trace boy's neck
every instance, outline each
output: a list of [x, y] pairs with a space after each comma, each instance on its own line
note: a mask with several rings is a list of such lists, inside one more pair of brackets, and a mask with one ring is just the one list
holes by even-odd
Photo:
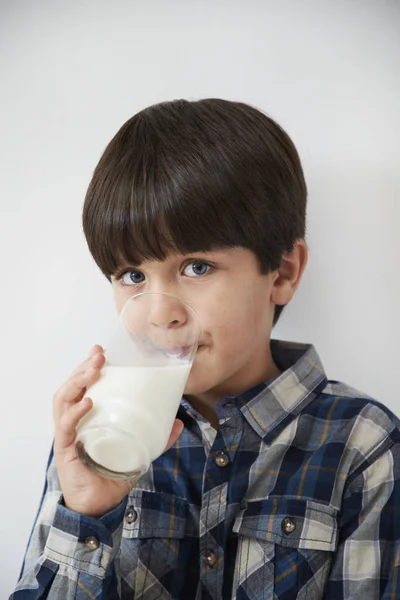
[[211, 425], [216, 429], [218, 428], [218, 419], [215, 410], [215, 406], [217, 402], [221, 397], [235, 395], [242, 393], [261, 383], [277, 377], [282, 373], [273, 360], [270, 349], [269, 343], [266, 352], [260, 353], [254, 363], [247, 368], [244, 375], [237, 374], [238, 376], [211, 390], [198, 394], [185, 396], [195, 410], [205, 418], [210, 421]]

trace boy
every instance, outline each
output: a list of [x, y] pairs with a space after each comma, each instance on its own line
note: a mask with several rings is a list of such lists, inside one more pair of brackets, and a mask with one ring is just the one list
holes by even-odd
[[95, 171], [85, 199], [82, 222], [90, 251], [102, 271], [111, 281], [118, 312], [128, 297], [140, 292], [161, 291], [177, 296], [192, 305], [201, 318], [204, 331], [167, 450], [141, 479], [129, 483], [101, 479], [77, 460], [74, 452], [75, 425], [92, 407], [84, 389], [98, 379], [105, 360], [101, 346], [94, 346], [89, 357], [54, 396], [55, 442], [48, 469], [46, 488], [13, 600], [68, 599], [293, 600], [371, 600], [400, 598], [400, 423], [384, 406], [338, 382], [328, 380], [314, 347], [270, 340], [271, 329], [298, 286], [308, 259], [305, 238], [306, 186], [298, 154], [289, 137], [275, 122], [249, 105], [210, 98], [196, 102], [176, 101], [152, 106], [131, 118], [108, 145]]

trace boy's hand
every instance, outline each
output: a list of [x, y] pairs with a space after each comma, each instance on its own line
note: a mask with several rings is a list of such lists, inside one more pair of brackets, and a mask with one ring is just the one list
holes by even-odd
[[[76, 427], [80, 419], [89, 412], [92, 407], [92, 401], [85, 397], [86, 388], [90, 386], [99, 379], [101, 369], [104, 365], [105, 359], [101, 346], [95, 345], [90, 352], [89, 358], [78, 367], [54, 396], [54, 414], [55, 430], [54, 451], [56, 464], [66, 507], [78, 513], [96, 518], [100, 517], [116, 507], [131, 490], [134, 486], [135, 481], [117, 481], [103, 478], [90, 470], [77, 458], [75, 450]], [[183, 429], [183, 422], [175, 420], [166, 450], [175, 443]]]

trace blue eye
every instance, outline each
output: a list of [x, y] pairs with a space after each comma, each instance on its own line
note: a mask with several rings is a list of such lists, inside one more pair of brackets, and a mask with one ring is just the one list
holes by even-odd
[[136, 271], [132, 270], [134, 271], [129, 271], [124, 273], [121, 278], [124, 285], [137, 285], [141, 283], [145, 280], [145, 277], [143, 273], [139, 271]]
[[189, 277], [196, 277], [206, 275], [212, 267], [207, 263], [203, 261], [193, 261], [186, 266], [184, 270], [184, 274]]

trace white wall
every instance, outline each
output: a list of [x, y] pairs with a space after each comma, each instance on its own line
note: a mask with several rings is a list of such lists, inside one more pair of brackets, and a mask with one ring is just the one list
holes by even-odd
[[91, 261], [81, 232], [80, 213], [87, 182], [104, 146], [123, 122], [142, 107], [158, 101], [182, 97], [193, 99], [212, 96], [251, 102], [268, 112], [290, 132], [302, 156], [310, 190], [309, 223], [310, 264], [300, 291], [280, 323], [275, 335], [315, 343], [331, 378], [341, 379], [373, 395], [400, 414], [397, 379], [400, 289], [400, 168], [400, 4], [395, 0], [302, 0], [250, 0], [168, 1], [26, 1], [2, 0], [0, 7], [0, 155], [1, 365], [3, 418], [0, 438], [1, 484], [1, 547], [0, 590], [2, 599], [13, 588], [41, 492], [46, 460], [52, 437], [51, 397], [57, 388], [94, 342], [103, 343], [114, 312], [108, 285]]

